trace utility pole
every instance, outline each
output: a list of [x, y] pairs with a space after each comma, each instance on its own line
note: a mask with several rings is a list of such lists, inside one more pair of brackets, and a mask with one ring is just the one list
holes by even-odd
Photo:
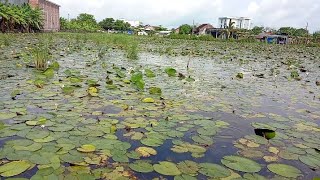
[[68, 12], [68, 20], [70, 23], [70, 14]]

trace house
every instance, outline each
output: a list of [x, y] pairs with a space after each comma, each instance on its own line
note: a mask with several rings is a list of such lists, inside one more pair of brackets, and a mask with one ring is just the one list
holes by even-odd
[[43, 25], [43, 31], [59, 31], [60, 29], [60, 19], [59, 10], [60, 6], [48, 0], [0, 0], [0, 2], [5, 3], [6, 1], [11, 4], [21, 5], [26, 4], [30, 4], [31, 7], [38, 7], [42, 9], [43, 11], [43, 16], [44, 20]]
[[139, 31], [138, 34], [140, 36], [148, 36], [148, 33], [145, 31]]
[[215, 28], [210, 24], [203, 24], [193, 29], [193, 34], [201, 35], [205, 35], [208, 34], [208, 30]]
[[269, 44], [287, 44], [289, 43], [289, 39], [287, 35], [280, 35], [268, 33], [260, 33], [260, 34], [256, 36], [256, 40], [257, 39], [261, 42], [265, 42]]
[[225, 29], [229, 27], [230, 22], [234, 23], [234, 28], [239, 29], [243, 29], [250, 30], [251, 28], [251, 19], [246, 17], [220, 17], [218, 20], [219, 24], [218, 25], [219, 28]]
[[119, 19], [125, 22], [126, 23], [130, 24], [132, 28], [133, 27], [138, 27], [142, 25], [142, 22], [138, 21], [127, 20], [125, 19]]

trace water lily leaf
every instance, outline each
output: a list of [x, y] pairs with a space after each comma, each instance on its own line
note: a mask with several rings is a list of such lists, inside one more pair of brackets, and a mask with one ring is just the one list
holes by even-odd
[[96, 149], [96, 147], [92, 145], [88, 144], [84, 145], [83, 145], [79, 148], [77, 148], [78, 151], [87, 153], [92, 152], [94, 152]]
[[278, 175], [285, 177], [292, 178], [296, 178], [300, 176], [302, 176], [302, 174], [300, 170], [292, 166], [284, 164], [269, 164], [267, 167], [270, 171]]
[[186, 161], [179, 162], [177, 166], [180, 171], [184, 174], [190, 175], [193, 176], [199, 175], [198, 174], [199, 167], [197, 163], [189, 160], [184, 160]]
[[181, 172], [174, 163], [166, 161], [160, 161], [159, 164], [154, 164], [153, 167], [155, 171], [163, 175], [174, 176], [180, 175], [181, 173]]
[[46, 77], [46, 78], [50, 78], [54, 77], [54, 70], [50, 68], [49, 68], [43, 72], [43, 75], [47, 76]]
[[199, 143], [199, 144], [212, 145], [213, 143], [213, 142], [212, 138], [211, 138], [207, 136], [204, 136], [200, 135], [198, 136], [193, 136], [192, 139], [193, 141]]
[[196, 180], [198, 179], [194, 177], [189, 175], [183, 174], [182, 175], [176, 176], [175, 175], [174, 180]]
[[45, 165], [50, 164], [50, 160], [49, 159], [50, 157], [43, 156], [39, 154], [34, 154], [28, 158], [29, 161], [35, 164]]
[[75, 89], [75, 87], [71, 86], [64, 86], [62, 89], [62, 90], [64, 94], [68, 94], [68, 95], [73, 93]]
[[0, 112], [0, 120], [12, 119], [13, 118], [17, 116], [17, 114], [16, 113], [12, 113]]
[[222, 160], [221, 161], [222, 164], [234, 170], [251, 173], [258, 172], [261, 170], [261, 165], [252, 160], [238, 156], [224, 156]]
[[201, 163], [199, 172], [204, 175], [207, 176], [215, 178], [220, 178], [227, 177], [231, 175], [230, 171], [224, 167], [216, 164], [208, 163]]
[[12, 161], [14, 162], [10, 162], [1, 166], [0, 167], [0, 172], [1, 176], [6, 177], [10, 177], [18, 175], [24, 172], [30, 168], [31, 166], [31, 164], [26, 161]]
[[131, 169], [137, 172], [146, 173], [152, 172], [154, 170], [152, 164], [150, 162], [143, 160], [138, 160], [133, 163], [130, 163], [129, 166]]
[[145, 145], [147, 146], [156, 147], [160, 146], [164, 143], [163, 140], [155, 138], [145, 138], [140, 141], [140, 142]]
[[298, 159], [300, 155], [290, 152], [287, 150], [283, 150], [279, 152], [278, 155], [280, 157], [283, 159], [290, 160], [298, 160]]
[[173, 77], [176, 76], [177, 71], [175, 69], [171, 68], [166, 68], [165, 71], [168, 75], [169, 77]]
[[144, 98], [142, 101], [142, 102], [147, 103], [154, 103], [156, 101], [152, 98]]
[[61, 161], [73, 164], [79, 163], [83, 162], [83, 157], [76, 155], [72, 155], [68, 153], [60, 156]]
[[34, 152], [40, 150], [42, 147], [43, 146], [39, 143], [34, 143], [28, 146], [13, 146], [14, 149], [20, 151], [29, 151]]
[[127, 154], [122, 154], [118, 153], [113, 155], [112, 156], [113, 161], [118, 162], [125, 163], [129, 162], [129, 158], [125, 155]]
[[157, 151], [152, 148], [148, 147], [140, 147], [135, 150], [135, 151], [139, 153], [144, 157], [150, 157], [152, 155], [156, 155], [157, 153]]
[[139, 90], [143, 90], [145, 85], [143, 78], [143, 76], [141, 72], [135, 72], [131, 77], [131, 81], [134, 86], [135, 84], [135, 88], [136, 86]]
[[266, 178], [258, 174], [255, 173], [251, 174], [247, 173], [243, 175], [243, 178], [246, 180], [268, 180]]
[[320, 157], [318, 157], [311, 155], [308, 155], [304, 156], [300, 156], [299, 159], [300, 161], [309, 166], [315, 169], [320, 169]]
[[179, 153], [185, 153], [189, 151], [187, 147], [176, 145], [175, 145], [170, 149], [174, 152]]
[[37, 129], [29, 131], [26, 135], [26, 138], [31, 139], [42, 139], [49, 136], [49, 132], [45, 130], [38, 130]]
[[280, 151], [279, 150], [278, 148], [274, 147], [269, 147], [268, 151], [272, 153], [277, 155]]
[[152, 87], [149, 89], [149, 93], [152, 94], [157, 95], [161, 95], [162, 93], [162, 92], [161, 88], [156, 87]]
[[88, 89], [88, 93], [92, 96], [94, 97], [98, 96], [98, 89], [95, 87], [89, 87]]
[[66, 132], [71, 130], [75, 127], [74, 126], [65, 124], [57, 124], [54, 126], [48, 127], [49, 130], [56, 132]]
[[149, 69], [145, 69], [145, 73], [146, 77], [147, 77], [151, 78], [156, 77], [156, 76], [153, 71]]

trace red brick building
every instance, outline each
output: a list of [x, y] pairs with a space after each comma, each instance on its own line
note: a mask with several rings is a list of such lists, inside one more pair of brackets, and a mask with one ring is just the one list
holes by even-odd
[[28, 4], [29, 3], [32, 7], [38, 7], [42, 9], [44, 13], [44, 19], [43, 30], [46, 31], [59, 31], [60, 29], [60, 19], [59, 10], [60, 6], [50, 1], [46, 0], [29, 0]]

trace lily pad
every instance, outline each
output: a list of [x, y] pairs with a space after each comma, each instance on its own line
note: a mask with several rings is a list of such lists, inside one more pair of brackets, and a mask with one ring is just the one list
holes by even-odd
[[147, 103], [154, 103], [156, 101], [152, 98], [144, 98], [142, 101], [142, 102]]
[[200, 166], [201, 167], [199, 171], [203, 175], [215, 178], [220, 178], [227, 177], [231, 175], [230, 171], [226, 168], [222, 166], [216, 164], [208, 163], [201, 163]]
[[135, 150], [135, 151], [139, 153], [144, 157], [150, 157], [152, 155], [156, 155], [157, 153], [158, 152], [154, 149], [149, 147], [140, 147]]
[[78, 151], [87, 153], [92, 152], [94, 152], [96, 149], [96, 147], [92, 145], [88, 144], [87, 145], [83, 145], [79, 148], [77, 148]]
[[129, 164], [129, 167], [133, 170], [137, 172], [146, 173], [152, 172], [154, 170], [152, 164], [150, 162], [143, 160], [138, 160], [133, 163]]
[[159, 164], [157, 164], [153, 165], [154, 170], [159, 173], [163, 175], [174, 176], [180, 175], [181, 173], [181, 172], [174, 163], [166, 161], [160, 161]]
[[1, 166], [0, 167], [0, 172], [1, 176], [6, 177], [10, 177], [18, 175], [24, 172], [30, 168], [31, 166], [31, 164], [26, 161], [12, 161], [14, 162], [10, 162]]
[[198, 164], [196, 162], [188, 160], [180, 162], [179, 162], [177, 166], [180, 171], [184, 174], [190, 175], [192, 176], [196, 176], [198, 174], [199, 168]]
[[234, 170], [240, 171], [243, 172], [253, 173], [258, 172], [261, 170], [261, 165], [252, 160], [238, 156], [224, 156], [222, 160], [221, 161], [222, 164]]
[[299, 160], [302, 162], [307, 165], [311, 167], [311, 168], [320, 169], [320, 158], [318, 157], [316, 157], [311, 155], [307, 155], [305, 156], [301, 156], [300, 155]]
[[292, 166], [284, 164], [269, 164], [267, 167], [270, 171], [278, 175], [289, 178], [296, 178], [300, 176], [302, 176], [302, 174], [300, 170]]

